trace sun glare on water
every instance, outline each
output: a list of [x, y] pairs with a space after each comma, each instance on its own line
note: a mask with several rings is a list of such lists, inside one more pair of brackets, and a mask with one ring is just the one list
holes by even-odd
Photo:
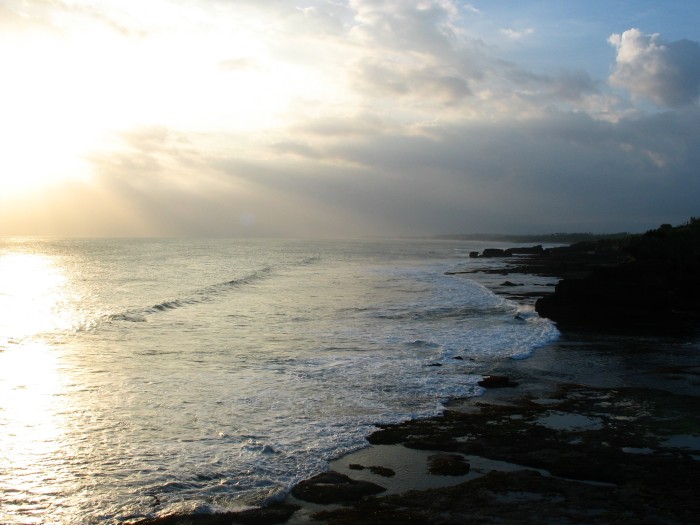
[[[72, 322], [66, 300], [67, 277], [53, 258], [45, 255], [18, 251], [10, 251], [0, 256], [0, 427], [3, 431], [0, 435], [0, 521], [4, 523], [3, 512], [13, 512], [13, 501], [33, 501], [38, 505], [51, 495], [59, 468], [60, 458], [64, 453], [62, 413], [66, 409], [62, 394], [65, 388], [65, 378], [61, 371], [61, 357], [45, 338], [53, 331], [69, 327]], [[23, 511], [25, 523], [42, 523], [41, 517], [32, 515], [31, 506]]]
[[[46, 498], [51, 499], [59, 475], [62, 454], [70, 453], [63, 446], [64, 427], [61, 414], [66, 407], [62, 406], [61, 395], [64, 389], [57, 358], [48, 346], [36, 343], [0, 353], [0, 425], [3, 429], [0, 439], [0, 483], [2, 490], [0, 497], [0, 521], [4, 522], [3, 512], [14, 512], [13, 501], [22, 502], [30, 501], [39, 507], [43, 505]], [[45, 523], [40, 512], [33, 516], [32, 506], [23, 505], [23, 523], [34, 524]]]
[[0, 350], [10, 344], [18, 344], [26, 339], [56, 330], [69, 328], [76, 322], [68, 305], [70, 301], [70, 291], [67, 286], [68, 278], [61, 267], [51, 257], [34, 253], [11, 252], [0, 256]]

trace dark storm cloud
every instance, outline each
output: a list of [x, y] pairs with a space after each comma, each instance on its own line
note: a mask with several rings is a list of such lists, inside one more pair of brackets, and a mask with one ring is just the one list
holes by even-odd
[[[665, 216], [681, 221], [693, 214], [700, 199], [700, 181], [695, 167], [700, 160], [700, 114], [694, 111], [689, 113], [668, 113], [645, 118], [625, 119], [617, 123], [597, 121], [584, 114], [555, 113], [547, 118], [508, 126], [478, 124], [447, 127], [434, 130], [432, 135], [418, 136], [384, 134], [344, 141], [327, 149], [328, 158], [342, 159], [364, 166], [353, 175], [318, 176], [305, 185], [305, 192], [316, 199], [338, 204], [350, 202], [365, 214], [383, 214], [394, 219], [393, 228], [419, 229], [428, 222], [438, 231], [462, 231], [476, 220], [486, 229], [495, 229], [509, 217], [518, 217], [519, 229], [524, 231], [541, 230], [549, 224], [567, 225], [571, 228], [589, 230], [629, 228], [632, 223], [646, 229]], [[269, 174], [268, 184], [276, 184], [274, 175]]]

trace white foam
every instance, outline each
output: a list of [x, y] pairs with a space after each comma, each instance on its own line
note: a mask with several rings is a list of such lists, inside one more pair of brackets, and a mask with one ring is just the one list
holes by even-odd
[[[57, 390], [50, 403], [40, 403], [45, 421], [54, 421], [60, 450], [78, 450], [78, 454], [58, 454], [45, 464], [26, 461], [23, 465], [37, 480], [52, 476], [57, 497], [88, 523], [115, 523], [124, 517], [153, 514], [154, 500], [164, 509], [205, 512], [247, 504], [278, 495], [295, 482], [326, 468], [327, 461], [363, 446], [376, 425], [439, 414], [448, 398], [481, 395], [480, 373], [501, 358], [523, 358], [558, 334], [551, 323], [539, 319], [533, 311], [498, 297], [476, 282], [444, 273], [455, 264], [454, 245], [421, 242], [312, 244], [287, 241], [210, 241], [110, 241], [77, 243], [86, 249], [72, 257], [74, 283], [96, 320], [87, 331], [66, 331], [50, 349], [56, 367], [46, 370], [46, 384]], [[10, 436], [3, 441], [9, 454], [24, 445]], [[14, 473], [0, 472], [0, 484]]]

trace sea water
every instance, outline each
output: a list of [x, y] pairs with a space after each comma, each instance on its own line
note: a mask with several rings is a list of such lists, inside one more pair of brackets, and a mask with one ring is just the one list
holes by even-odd
[[438, 414], [448, 398], [480, 395], [479, 379], [501, 360], [526, 357], [559, 334], [552, 324], [528, 308], [497, 296], [467, 276], [445, 274], [477, 263], [466, 256], [486, 243], [427, 240], [356, 240], [334, 241], [268, 240], [74, 240], [21, 238], [0, 240], [0, 522], [6, 524], [57, 523], [113, 523], [176, 512], [212, 512], [255, 505], [284, 495], [292, 484], [327, 468], [328, 461], [366, 444], [365, 437], [379, 424]]

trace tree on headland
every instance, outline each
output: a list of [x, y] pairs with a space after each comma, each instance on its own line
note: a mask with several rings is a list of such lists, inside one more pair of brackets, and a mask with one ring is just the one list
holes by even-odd
[[680, 271], [697, 269], [700, 264], [700, 219], [692, 217], [685, 223], [675, 227], [669, 224], [663, 224], [658, 228], [648, 231], [641, 235], [632, 237], [626, 248], [627, 252], [637, 260], [646, 262], [648, 264], [654, 264], [666, 266], [668, 270], [675, 268]]

